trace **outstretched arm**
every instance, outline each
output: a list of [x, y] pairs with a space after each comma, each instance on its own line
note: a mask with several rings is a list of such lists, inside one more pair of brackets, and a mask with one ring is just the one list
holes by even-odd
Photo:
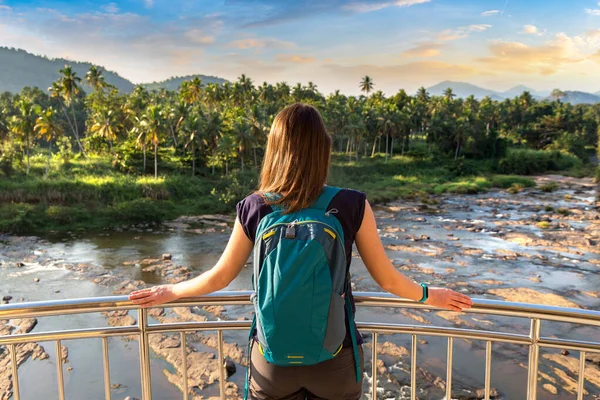
[[129, 297], [132, 302], [143, 307], [155, 306], [182, 298], [199, 296], [211, 293], [225, 288], [241, 271], [250, 256], [254, 244], [248, 239], [243, 230], [239, 221], [236, 219], [234, 227], [228, 243], [223, 253], [215, 266], [197, 277], [190, 280], [171, 285], [161, 285], [132, 292]]
[[[417, 301], [422, 298], [423, 290], [421, 286], [408, 278], [396, 269], [387, 256], [377, 230], [375, 218], [369, 203], [366, 201], [363, 220], [360, 228], [356, 236], [356, 246], [367, 269], [373, 278], [382, 289], [395, 295]], [[458, 311], [472, 306], [472, 300], [467, 296], [449, 289], [429, 288], [429, 296], [426, 304]]]

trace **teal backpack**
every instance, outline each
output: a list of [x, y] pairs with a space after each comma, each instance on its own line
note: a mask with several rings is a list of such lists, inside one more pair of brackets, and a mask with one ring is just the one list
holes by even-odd
[[[345, 253], [343, 231], [339, 221], [332, 213], [338, 210], [329, 210], [329, 204], [340, 188], [325, 186], [323, 192], [311, 206], [289, 214], [283, 214], [282, 209], [276, 205], [272, 206], [273, 212], [263, 217], [258, 226], [254, 244], [253, 302], [255, 313], [249, 339], [253, 340], [255, 330], [259, 351], [269, 363], [280, 366], [301, 366], [312, 365], [334, 358], [341, 350], [346, 334], [346, 318], [348, 319], [355, 358], [357, 383], [361, 380], [360, 364], [351, 302], [347, 294], [350, 283], [346, 268], [347, 262]], [[244, 399], [248, 399], [248, 375]]]

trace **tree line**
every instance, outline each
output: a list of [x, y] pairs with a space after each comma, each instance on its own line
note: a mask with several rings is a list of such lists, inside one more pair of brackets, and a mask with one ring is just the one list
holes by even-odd
[[4, 93], [0, 95], [0, 174], [9, 175], [19, 167], [29, 175], [31, 155], [45, 153], [47, 157], [46, 175], [53, 155], [86, 157], [92, 154], [109, 154], [115, 167], [127, 168], [130, 159], [141, 158], [141, 173], [147, 173], [149, 155], [153, 160], [154, 177], [158, 177], [161, 151], [168, 149], [183, 160], [195, 176], [200, 166], [229, 173], [233, 164], [243, 170], [250, 164], [258, 167], [272, 121], [277, 112], [294, 101], [312, 104], [321, 112], [328, 130], [334, 138], [334, 150], [347, 154], [349, 161], [378, 154], [387, 158], [396, 154], [423, 157], [438, 155], [455, 159], [462, 157], [486, 159], [503, 157], [508, 146], [566, 151], [586, 160], [590, 149], [597, 146], [600, 133], [600, 105], [573, 105], [560, 101], [560, 91], [555, 91], [552, 100], [537, 101], [528, 91], [512, 99], [497, 101], [487, 97], [477, 101], [473, 96], [458, 99], [449, 87], [442, 96], [431, 96], [423, 86], [412, 96], [401, 90], [389, 97], [376, 90], [373, 80], [366, 75], [359, 84], [362, 96], [346, 96], [337, 91], [328, 95], [321, 94], [312, 82], [290, 86], [285, 82], [257, 85], [244, 74], [232, 83], [204, 85], [198, 77], [182, 83], [177, 91], [161, 90], [149, 91], [139, 85], [130, 93], [122, 93], [105, 81], [101, 68], [92, 67], [85, 77], [79, 77], [67, 64], [60, 72], [60, 78], [45, 91], [39, 88], [25, 88], [18, 94]]

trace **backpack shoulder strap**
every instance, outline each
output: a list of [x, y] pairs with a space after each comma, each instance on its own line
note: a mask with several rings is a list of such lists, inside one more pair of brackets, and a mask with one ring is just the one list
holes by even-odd
[[341, 190], [341, 188], [329, 186], [324, 186], [323, 190], [320, 195], [310, 208], [318, 209], [326, 211], [329, 205], [332, 200]]

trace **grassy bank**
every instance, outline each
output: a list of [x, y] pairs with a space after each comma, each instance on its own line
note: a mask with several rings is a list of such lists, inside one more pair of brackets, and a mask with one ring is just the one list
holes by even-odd
[[[105, 228], [125, 227], [136, 224], [152, 224], [184, 215], [192, 215], [235, 212], [235, 203], [256, 188], [257, 170], [235, 171], [228, 176], [212, 175], [210, 170], [200, 170], [197, 176], [183, 175], [165, 168], [166, 175], [156, 180], [152, 177], [130, 175], [115, 171], [108, 158], [93, 158], [73, 160], [67, 165], [60, 164], [52, 165], [50, 174], [44, 179], [45, 159], [34, 160], [30, 175], [0, 179], [0, 232], [23, 233], [34, 233], [53, 230], [95, 230]], [[345, 155], [333, 155], [329, 184], [365, 191], [373, 204], [400, 198], [414, 198], [425, 202], [434, 201], [430, 196], [445, 193], [471, 194], [484, 191], [496, 186], [516, 191], [535, 184], [531, 179], [511, 175], [511, 165], [521, 167], [518, 157], [532, 158], [532, 154], [509, 155], [511, 164], [492, 161], [450, 160], [427, 158], [423, 159], [397, 156], [386, 161], [382, 156], [350, 162]], [[577, 174], [582, 168], [570, 155], [558, 162], [554, 154], [553, 164], [534, 168], [535, 173], [570, 168], [572, 174]], [[534, 155], [541, 160], [546, 156]]]

